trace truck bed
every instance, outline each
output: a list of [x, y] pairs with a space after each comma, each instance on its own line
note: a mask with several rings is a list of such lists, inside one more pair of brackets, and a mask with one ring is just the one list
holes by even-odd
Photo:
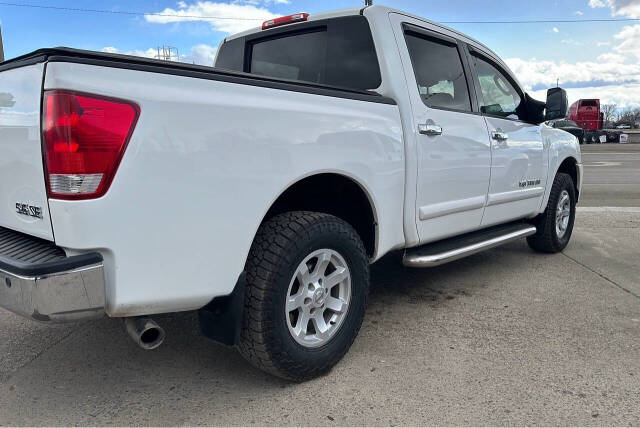
[[119, 54], [108, 53], [64, 47], [38, 49], [30, 53], [0, 63], [0, 72], [29, 65], [45, 62], [58, 62], [75, 63], [111, 67], [189, 77], [278, 89], [373, 102], [388, 104], [396, 104], [394, 100], [374, 92], [291, 80], [266, 77], [247, 73], [242, 73], [210, 67], [179, 62], [169, 61]]

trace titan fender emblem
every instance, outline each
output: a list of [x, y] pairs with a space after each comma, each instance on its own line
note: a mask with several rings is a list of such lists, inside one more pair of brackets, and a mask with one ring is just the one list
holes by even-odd
[[541, 181], [540, 179], [534, 179], [532, 180], [521, 180], [519, 183], [519, 187], [522, 188], [527, 187], [540, 185]]

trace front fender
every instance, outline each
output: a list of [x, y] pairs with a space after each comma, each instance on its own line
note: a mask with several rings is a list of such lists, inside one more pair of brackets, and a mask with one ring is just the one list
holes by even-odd
[[581, 192], [583, 177], [583, 169], [579, 142], [577, 138], [568, 132], [546, 126], [541, 126], [541, 133], [545, 147], [548, 152], [548, 158], [549, 166], [548, 171], [547, 184], [544, 197], [539, 211], [542, 212], [546, 209], [554, 179], [560, 167], [565, 160], [572, 159], [576, 162], [577, 180], [576, 185], [578, 189], [578, 196]]

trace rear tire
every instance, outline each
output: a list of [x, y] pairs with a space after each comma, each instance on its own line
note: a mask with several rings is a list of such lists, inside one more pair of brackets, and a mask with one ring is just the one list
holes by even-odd
[[281, 378], [297, 381], [304, 381], [328, 372], [347, 352], [358, 333], [364, 316], [369, 288], [369, 262], [362, 242], [356, 231], [343, 220], [327, 214], [298, 211], [279, 215], [265, 222], [260, 228], [253, 243], [246, 266], [247, 280], [244, 316], [238, 349], [243, 357], [256, 367]]
[[527, 243], [533, 249], [540, 252], [553, 253], [561, 252], [568, 244], [571, 237], [575, 218], [575, 211], [576, 195], [573, 180], [568, 174], [562, 173], [558, 173], [554, 180], [546, 210], [533, 221], [537, 229], [537, 234], [527, 237]]

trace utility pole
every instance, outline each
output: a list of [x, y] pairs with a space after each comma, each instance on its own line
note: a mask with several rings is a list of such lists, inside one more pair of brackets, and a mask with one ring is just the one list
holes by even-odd
[[167, 61], [179, 61], [179, 53], [177, 48], [170, 46], [164, 45], [157, 48], [157, 54], [154, 58]]
[[0, 26], [0, 62], [4, 62], [5, 59], [4, 54], [4, 49], [3, 45], [1, 28]]

